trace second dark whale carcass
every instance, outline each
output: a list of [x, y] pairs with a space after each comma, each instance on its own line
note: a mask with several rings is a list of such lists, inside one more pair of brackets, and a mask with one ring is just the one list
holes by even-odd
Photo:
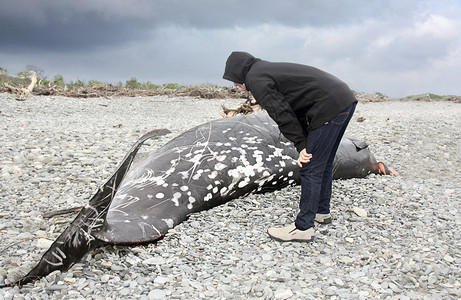
[[[160, 134], [166, 134], [165, 130], [155, 130], [145, 135], [133, 146], [111, 178], [97, 192], [69, 226], [57, 239], [43, 256], [38, 265], [24, 277], [18, 280], [15, 284], [24, 284], [36, 278], [43, 277], [55, 270], [65, 270], [81, 259], [90, 249], [106, 244], [137, 244], [151, 242], [160, 239], [172, 228], [186, 219], [188, 214], [210, 208], [253, 192], [268, 192], [299, 183], [298, 167], [296, 161], [298, 154], [293, 145], [281, 134], [276, 125], [267, 115], [250, 115], [221, 119], [200, 125], [180, 135], [155, 151], [143, 153], [139, 150], [145, 141]], [[335, 161], [335, 178], [363, 177], [371, 173], [379, 173], [378, 164], [365, 143], [345, 136], [342, 142]]]

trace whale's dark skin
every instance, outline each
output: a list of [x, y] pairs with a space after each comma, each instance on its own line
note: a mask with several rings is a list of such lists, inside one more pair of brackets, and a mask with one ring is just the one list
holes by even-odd
[[[22, 285], [44, 276], [56, 270], [66, 270], [81, 259], [90, 250], [101, 245], [110, 244], [128, 245], [152, 242], [160, 239], [172, 228], [186, 219], [189, 214], [210, 208], [251, 193], [269, 192], [300, 183], [297, 162], [298, 154], [293, 144], [280, 134], [276, 124], [266, 115], [249, 115], [222, 119], [203, 124], [182, 134], [154, 152], [148, 153], [138, 152], [144, 142], [152, 137], [167, 133], [167, 130], [154, 130], [141, 137], [127, 154], [114, 174], [97, 192], [69, 226], [56, 240], [43, 256], [38, 265], [25, 276], [9, 286], [17, 284]], [[345, 137], [338, 151], [334, 167], [334, 178], [363, 177], [371, 173], [379, 173], [376, 161], [364, 142]]]

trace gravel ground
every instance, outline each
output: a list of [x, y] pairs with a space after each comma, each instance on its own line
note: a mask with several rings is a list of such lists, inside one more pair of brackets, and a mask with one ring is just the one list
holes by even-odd
[[[460, 162], [461, 158], [461, 104], [442, 102], [383, 102], [379, 103], [360, 103], [348, 131], [352, 135], [369, 141], [375, 156], [400, 172], [402, 177], [376, 176], [334, 182], [332, 205], [333, 223], [317, 227], [316, 240], [311, 243], [281, 243], [271, 240], [265, 232], [269, 226], [291, 224], [296, 213], [299, 187], [290, 187], [280, 191], [238, 199], [216, 208], [193, 215], [158, 243], [145, 246], [98, 248], [65, 273], [56, 272], [27, 286], [0, 289], [0, 299], [179, 299], [451, 299], [461, 298], [460, 268], [461, 264]], [[84, 205], [99, 186], [107, 180], [127, 151], [140, 135], [154, 127], [169, 128], [174, 133], [158, 139], [153, 147], [158, 147], [190, 127], [218, 118], [221, 104], [233, 107], [239, 100], [213, 100], [160, 97], [78, 99], [61, 97], [36, 97], [23, 102], [16, 101], [12, 95], [0, 94], [0, 142], [1, 148], [0, 173], [0, 284], [12, 281], [31, 270], [51, 243], [76, 215], [70, 215], [44, 219], [41, 214], [54, 210]]]

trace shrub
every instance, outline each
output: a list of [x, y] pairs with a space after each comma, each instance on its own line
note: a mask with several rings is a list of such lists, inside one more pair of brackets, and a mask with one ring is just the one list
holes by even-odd
[[58, 74], [54, 76], [53, 81], [54, 84], [59, 86], [63, 86], [65, 85], [63, 75], [59, 74]]
[[132, 79], [126, 81], [125, 87], [127, 88], [134, 89], [139, 89], [141, 84], [139, 83], [138, 82], [136, 78], [134, 77], [130, 78]]
[[85, 84], [82, 80], [78, 80], [75, 82], [72, 81], [67, 85], [71, 88], [81, 88], [85, 86]]
[[146, 81], [148, 82], [142, 84], [142, 88], [145, 89], [152, 89], [152, 90], [160, 88], [161, 86], [154, 84], [153, 85], [150, 81]]
[[162, 85], [164, 88], [169, 89], [177, 89], [181, 87], [176, 83], [166, 83]]
[[45, 80], [46, 78], [44, 70], [34, 65], [27, 65], [26, 68], [26, 72], [30, 75], [31, 72], [35, 72], [38, 80]]
[[105, 83], [100, 81], [94, 80], [90, 80], [88, 83], [89, 86], [91, 87], [95, 86], [106, 85]]

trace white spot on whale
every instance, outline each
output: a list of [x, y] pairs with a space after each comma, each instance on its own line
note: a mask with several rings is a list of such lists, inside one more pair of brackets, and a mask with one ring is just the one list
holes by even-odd
[[187, 207], [189, 208], [187, 209], [192, 209], [193, 207], [193, 205], [192, 204], [197, 200], [193, 197], [189, 197], [189, 203]]
[[[199, 164], [201, 159], [202, 159], [203, 155], [201, 154], [196, 154], [190, 161], [194, 163], [195, 164]], [[198, 151], [201, 152], [201, 151], [202, 150]]]
[[164, 194], [162, 193], [157, 193], [156, 196], [156, 198], [160, 199], [164, 198]]
[[173, 194], [173, 199], [171, 199], [175, 204], [175, 206], [179, 206], [179, 201], [177, 200], [181, 197], [181, 193], [177, 192]]
[[162, 179], [158, 179], [157, 181], [156, 179], [156, 184], [159, 186], [165, 184], [165, 181]]
[[217, 163], [215, 166], [215, 168], [218, 172], [219, 171], [224, 169], [229, 166], [226, 165], [221, 163]]
[[248, 185], [248, 181], [244, 180], [244, 181], [239, 182], [238, 187], [241, 188], [246, 187], [244, 186]]
[[170, 229], [173, 228], [174, 224], [173, 220], [171, 219], [162, 219]]
[[218, 173], [217, 171], [213, 171], [207, 176], [211, 179], [213, 179], [217, 177]]
[[208, 201], [212, 199], [213, 197], [211, 193], [209, 193], [204, 197], [204, 201]]
[[216, 159], [216, 160], [220, 162], [224, 161], [227, 157], [226, 155], [219, 155], [221, 156], [217, 156]]
[[290, 171], [288, 174], [289, 177], [293, 176], [293, 171]]

